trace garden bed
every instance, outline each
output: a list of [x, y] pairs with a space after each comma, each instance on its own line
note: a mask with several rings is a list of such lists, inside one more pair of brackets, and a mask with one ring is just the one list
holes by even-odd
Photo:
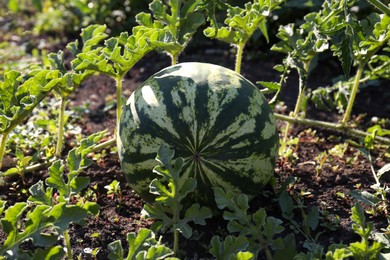
[[[159, 0], [155, 0], [148, 11], [141, 5], [136, 7], [154, 15], [138, 15], [138, 27], [117, 37], [109, 38], [104, 34], [112, 31], [104, 26], [93, 25], [82, 30], [79, 46], [74, 41], [67, 50], [58, 35], [74, 38], [74, 33], [61, 33], [54, 37], [49, 33], [32, 36], [31, 32], [20, 34], [17, 24], [28, 31], [35, 22], [12, 22], [12, 15], [0, 19], [0, 26], [19, 33], [6, 32], [0, 39], [4, 43], [0, 49], [4, 54], [6, 48], [15, 48], [0, 60], [2, 97], [6, 101], [0, 104], [0, 136], [7, 148], [1, 168], [0, 199], [1, 228], [0, 233], [0, 254], [30, 254], [13, 256], [21, 259], [48, 254], [77, 259], [123, 259], [137, 245], [132, 238], [154, 231], [157, 239], [150, 237], [138, 245], [142, 253], [151, 249], [171, 255], [184, 259], [231, 259], [289, 259], [294, 257], [342, 259], [354, 256], [384, 259], [390, 255], [389, 223], [390, 197], [387, 192], [390, 182], [389, 128], [390, 94], [388, 90], [389, 35], [388, 16], [376, 13], [363, 4], [361, 13], [334, 0], [306, 9], [292, 1], [287, 8], [297, 8], [299, 19], [279, 6], [284, 1], [270, 1], [267, 11], [275, 11], [267, 36], [267, 13], [257, 5], [250, 4], [232, 19], [233, 7], [210, 1], [206, 7], [195, 0], [192, 6], [180, 6], [180, 13], [174, 1], [163, 2], [167, 8], [162, 11]], [[233, 195], [226, 191], [214, 190], [221, 210], [212, 217], [200, 208], [207, 225], [196, 225], [190, 221], [184, 223], [178, 238], [173, 225], [166, 230], [155, 230], [156, 219], [145, 218], [145, 201], [131, 189], [120, 166], [115, 139], [117, 119], [121, 114], [122, 95], [125, 99], [153, 74], [177, 62], [191, 61], [213, 63], [235, 70], [262, 89], [276, 116], [280, 142], [273, 179], [246, 206], [246, 193]], [[30, 87], [23, 93], [15, 91], [13, 99], [4, 91], [18, 85]], [[215, 19], [226, 16], [226, 27], [216, 26]], [[348, 12], [354, 17], [352, 28], [343, 15]], [[179, 27], [175, 17], [165, 14], [168, 9], [184, 22]], [[264, 42], [258, 43], [261, 35], [271, 42], [274, 51]], [[328, 30], [336, 21], [341, 25], [335, 30]], [[10, 67], [21, 71], [3, 74]], [[48, 57], [44, 51], [61, 51]], [[353, 38], [350, 30], [355, 30], [359, 37]], [[311, 17], [301, 14], [314, 10]], [[223, 205], [232, 202], [233, 208]], [[245, 46], [245, 56], [240, 53]], [[374, 12], [370, 17], [365, 12]], [[42, 60], [45, 66], [37, 64]]]
[[[295, 125], [291, 130], [291, 136], [297, 139], [294, 148], [294, 154], [289, 158], [278, 158], [274, 174], [279, 187], [286, 179], [292, 177], [296, 179], [289, 185], [288, 192], [299, 201], [300, 209], [306, 212], [315, 205], [320, 210], [319, 227], [309, 232], [312, 239], [316, 238], [316, 242], [326, 247], [334, 243], [342, 243], [347, 244], [358, 240], [359, 236], [352, 231], [351, 209], [357, 201], [349, 194], [351, 190], [374, 191], [369, 187], [375, 183], [369, 162], [352, 143], [358, 141], [331, 131]], [[90, 251], [97, 250], [97, 259], [106, 259], [110, 252], [106, 245], [118, 239], [126, 246], [126, 233], [136, 232], [143, 227], [148, 228], [153, 221], [142, 217], [141, 212], [145, 203], [128, 185], [121, 170], [116, 152], [108, 149], [103, 157], [98, 159], [81, 175], [91, 177], [91, 182], [85, 195], [99, 204], [100, 212], [98, 216], [88, 217], [83, 225], [72, 224], [69, 231], [74, 256], [79, 256], [83, 259], [94, 259]], [[99, 75], [90, 78], [72, 95], [69, 107], [89, 107], [80, 113], [80, 118], [77, 122], [85, 135], [108, 129], [107, 139], [113, 138], [116, 118], [113, 109], [105, 110], [107, 103], [115, 97], [114, 81], [105, 76]], [[198, 240], [181, 240], [182, 255], [191, 258], [210, 257], [205, 250], [208, 242], [214, 234], [223, 234], [227, 222], [221, 216], [208, 221], [208, 227], [198, 226], [199, 234]], [[26, 200], [29, 195], [27, 191], [33, 184], [49, 176], [46, 169], [25, 174], [23, 183], [19, 176], [6, 178], [1, 188], [1, 198], [11, 204]], [[167, 65], [165, 58], [155, 54], [149, 56], [148, 60], [136, 66], [124, 81], [124, 92], [127, 96], [150, 75]], [[253, 200], [251, 210], [265, 208], [269, 216], [283, 219], [280, 207], [272, 189], [267, 186], [263, 196]], [[272, 62], [261, 62], [261, 66], [255, 59], [243, 73], [249, 78], [259, 78], [259, 74], [269, 71], [265, 76], [267, 80], [278, 75], [272, 75]], [[228, 55], [212, 57], [199, 53], [189, 58], [204, 61], [215, 60], [228, 67], [234, 57]], [[366, 220], [374, 223], [375, 230], [385, 229], [387, 225], [386, 217], [382, 211], [370, 216]], [[379, 169], [389, 162], [384, 155], [387, 150], [377, 149], [373, 155], [375, 169]], [[114, 194], [108, 196], [106, 187], [115, 180], [120, 183], [121, 198]], [[356, 107], [366, 106], [365, 101], [372, 97], [371, 93], [363, 90]], [[297, 233], [297, 249], [305, 251], [304, 243], [308, 240], [303, 234]], [[296, 95], [297, 89], [290, 85], [289, 91], [282, 94], [282, 100]], [[372, 107], [387, 107], [387, 99], [378, 97]], [[333, 120], [338, 120], [338, 114], [321, 113], [317, 116]], [[362, 117], [362, 122], [370, 121], [370, 115], [377, 115], [378, 111], [366, 110], [367, 115]], [[284, 220], [285, 234], [296, 231], [287, 220]], [[66, 145], [68, 151], [75, 144], [70, 135]], [[169, 234], [161, 234], [168, 244], [173, 243]], [[326, 153], [327, 160], [321, 165], [320, 153]], [[302, 217], [297, 209], [296, 220], [301, 223]], [[30, 243], [25, 243], [22, 247], [35, 247]], [[279, 121], [279, 128], [283, 128], [285, 122]], [[3, 232], [1, 241], [7, 237]], [[313, 78], [314, 82], [324, 80]], [[315, 114], [309, 107], [309, 114]], [[390, 185], [389, 180], [384, 185]], [[282, 112], [288, 111], [285, 107]], [[354, 114], [355, 119], [359, 114]]]

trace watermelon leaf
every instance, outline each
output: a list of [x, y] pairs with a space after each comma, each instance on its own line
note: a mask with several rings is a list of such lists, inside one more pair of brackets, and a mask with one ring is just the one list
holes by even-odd
[[285, 229], [281, 226], [282, 221], [273, 217], [267, 217], [265, 209], [260, 209], [251, 215], [247, 213], [249, 208], [247, 195], [241, 194], [238, 195], [230, 191], [226, 192], [221, 188], [214, 188], [214, 192], [217, 205], [221, 209], [225, 209], [223, 216], [225, 220], [229, 220], [227, 228], [230, 233], [236, 233], [240, 236], [246, 237], [249, 243], [249, 247], [255, 251], [249, 250], [252, 252], [259, 252], [262, 250], [268, 251], [270, 249], [278, 249], [286, 247], [282, 239], [276, 237]]
[[237, 258], [233, 258], [234, 259], [256, 259], [252, 252], [246, 252], [247, 257], [243, 258], [238, 258], [238, 256], [239, 253], [244, 253], [244, 251], [248, 249], [249, 243], [245, 236], [240, 236], [236, 237], [229, 235], [222, 241], [219, 236], [214, 236], [211, 240], [211, 247], [208, 252], [213, 255], [217, 259], [232, 259], [232, 258], [232, 256], [236, 256]]
[[269, 1], [259, 0], [252, 3], [246, 3], [244, 8], [228, 6], [227, 13], [227, 17], [224, 23], [228, 26], [219, 27], [216, 22], [212, 22], [210, 27], [206, 28], [204, 31], [205, 36], [218, 39], [227, 43], [237, 45], [245, 45], [246, 43], [257, 29], [260, 29], [268, 43], [268, 35], [266, 27], [266, 19], [271, 13], [274, 10], [282, 4], [283, 0], [275, 0]]
[[50, 177], [46, 179], [46, 184], [50, 187], [58, 190], [59, 194], [58, 201], [68, 201], [72, 195], [76, 194], [89, 185], [89, 177], [78, 177], [79, 173], [91, 164], [91, 160], [86, 157], [93, 149], [96, 144], [102, 139], [106, 132], [107, 131], [103, 131], [90, 135], [89, 137], [82, 139], [79, 147], [75, 148], [70, 151], [66, 160], [66, 165], [68, 166], [69, 172], [66, 178], [64, 176], [64, 171], [65, 167], [64, 163], [60, 160], [55, 161], [49, 169], [49, 173]]
[[43, 181], [40, 181], [30, 187], [29, 191], [31, 195], [28, 201], [32, 202], [38, 205], [40, 204], [52, 206], [54, 205], [53, 202], [52, 198], [53, 190], [52, 188], [47, 188], [46, 191], [44, 186]]
[[144, 209], [147, 216], [157, 220], [151, 228], [160, 229], [168, 229], [175, 234], [174, 236], [175, 244], [174, 252], [177, 253], [178, 236], [176, 234], [179, 232], [186, 238], [192, 237], [192, 229], [187, 223], [194, 222], [195, 224], [206, 225], [205, 219], [211, 217], [211, 210], [206, 207], [201, 207], [196, 203], [187, 208], [185, 212], [182, 212], [184, 203], [187, 195], [194, 191], [196, 187], [196, 179], [192, 178], [181, 179], [180, 175], [184, 162], [182, 158], [178, 158], [173, 161], [174, 154], [174, 150], [167, 145], [163, 143], [160, 147], [156, 160], [161, 164], [156, 166], [152, 171], [162, 178], [156, 178], [151, 182], [149, 187], [151, 193], [157, 195], [154, 204], [145, 204]]
[[[64, 252], [53, 245], [58, 241], [60, 235], [66, 232], [70, 223], [76, 223], [81, 224], [84, 219], [90, 215], [97, 215], [99, 211], [98, 205], [94, 202], [79, 202], [73, 205], [69, 204], [73, 195], [79, 192], [89, 184], [89, 177], [78, 177], [78, 174], [88, 165], [86, 156], [91, 152], [96, 144], [103, 136], [104, 136], [105, 131], [92, 135], [82, 140], [80, 146], [70, 151], [67, 160], [67, 167], [70, 172], [65, 179], [64, 174], [65, 164], [59, 160], [55, 161], [49, 169], [49, 173], [50, 177], [46, 179], [47, 188], [41, 180], [29, 189], [30, 193], [28, 200], [29, 204], [25, 203], [17, 203], [5, 210], [5, 216], [0, 220], [4, 231], [7, 235], [7, 238], [0, 250], [1, 255], [9, 254], [22, 257], [22, 253], [19, 248], [20, 243], [30, 238], [36, 246], [45, 247], [45, 249], [37, 250], [34, 260], [43, 255], [49, 255], [55, 259], [60, 258]], [[22, 226], [21, 222], [21, 216], [26, 216]], [[4, 210], [4, 203], [2, 203], [2, 210]], [[52, 192], [56, 190], [56, 195]]]
[[374, 227], [372, 222], [366, 223], [364, 208], [360, 204], [356, 204], [352, 209], [352, 213], [351, 218], [352, 222], [352, 228], [361, 238], [360, 242], [351, 243], [348, 248], [352, 252], [353, 256], [358, 257], [363, 257], [367, 259], [377, 259], [380, 252], [383, 246], [380, 242], [374, 241], [370, 244], [370, 239], [371, 233]]
[[[200, 11], [201, 0], [177, 1], [169, 1], [165, 4], [160, 0], [155, 0], [148, 6], [152, 14], [143, 13], [143, 12], [136, 15], [136, 21], [141, 27], [143, 31], [153, 31], [158, 34], [166, 36], [164, 37], [160, 36], [153, 40], [149, 39], [149, 42], [153, 44], [155, 48], [160, 51], [165, 52], [172, 58], [172, 63], [175, 64], [180, 54], [190, 41], [192, 36], [204, 22], [204, 15]], [[140, 30], [136, 26], [135, 30]]]
[[[7, 235], [7, 238], [0, 249], [0, 253], [2, 256], [11, 254], [15, 256], [20, 254], [19, 244], [23, 242], [26, 238], [31, 238], [36, 246], [50, 247], [57, 242], [59, 233], [66, 229], [70, 223], [78, 223], [88, 215], [90, 214], [88, 208], [76, 205], [67, 205], [64, 203], [60, 203], [54, 206], [44, 205], [38, 205], [30, 209], [27, 203], [17, 203], [5, 210], [5, 216], [1, 220], [2, 226], [4, 231]], [[26, 216], [26, 221], [21, 230], [20, 227], [21, 216], [27, 211]]]
[[2, 159], [5, 151], [7, 135], [19, 124], [30, 115], [33, 110], [61, 81], [61, 73], [57, 70], [36, 69], [32, 71], [24, 77], [22, 77], [20, 72], [14, 71], [10, 71], [5, 73], [3, 81], [0, 81], [0, 133], [1, 137], [0, 152], [0, 170], [2, 167]]
[[52, 260], [60, 260], [64, 258], [65, 252], [63, 246], [58, 245], [58, 246], [51, 247], [46, 249], [40, 249], [42, 248], [37, 249], [32, 259], [33, 260], [51, 259]]
[[141, 228], [137, 235], [133, 232], [127, 234], [128, 250], [128, 255], [124, 257], [124, 250], [121, 244], [120, 240], [115, 241], [109, 244], [108, 247], [111, 252], [108, 257], [108, 258], [112, 260], [135, 259], [164, 259], [169, 256], [173, 255], [173, 251], [167, 247], [156, 240], [155, 235], [150, 229]]

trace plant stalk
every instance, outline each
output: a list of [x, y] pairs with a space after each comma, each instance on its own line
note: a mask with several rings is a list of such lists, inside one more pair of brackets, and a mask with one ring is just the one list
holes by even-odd
[[0, 149], [0, 170], [2, 169], [2, 165], [3, 159], [5, 152], [6, 144], [8, 133], [9, 132], [4, 132], [1, 134]]
[[[308, 72], [310, 61], [310, 60], [304, 63], [304, 71], [298, 69], [299, 79], [299, 91], [296, 104], [293, 112], [292, 115], [295, 119], [297, 117], [300, 111], [303, 104], [305, 88], [306, 88], [306, 77], [304, 74]], [[287, 122], [287, 123], [284, 135], [284, 141], [286, 141], [288, 136], [289, 130], [291, 126], [291, 122]]]
[[341, 123], [342, 124], [344, 125], [349, 121], [352, 110], [353, 104], [354, 106], [355, 99], [359, 85], [360, 80], [364, 69], [365, 63], [360, 63], [357, 70], [351, 92], [351, 95], [349, 99], [347, 107], [342, 120]]
[[382, 1], [376, 0], [367, 0], [370, 4], [374, 6], [379, 10], [388, 16], [390, 16], [390, 8], [381, 2]]
[[173, 248], [174, 252], [174, 255], [177, 257], [179, 253], [179, 232], [176, 227], [176, 224], [174, 224], [174, 250]]
[[57, 157], [61, 157], [61, 154], [63, 146], [64, 131], [65, 123], [65, 113], [66, 103], [67, 103], [64, 97], [61, 97], [61, 101], [59, 118], [58, 129], [57, 143], [56, 150], [56, 155]]
[[118, 129], [120, 119], [122, 112], [122, 89], [123, 77], [118, 77], [114, 80], [116, 80], [116, 85], [117, 105], [117, 109], [116, 113], [117, 117], [116, 119], [117, 123], [116, 124]]
[[67, 258], [71, 260], [72, 258], [73, 260], [73, 257], [71, 245], [69, 234], [69, 232], [67, 228], [64, 232], [64, 238], [67, 250]]
[[[288, 122], [296, 124], [301, 124], [313, 127], [322, 128], [323, 128], [344, 134], [354, 137], [359, 138], [366, 138], [364, 137], [369, 136], [372, 134], [359, 130], [350, 128], [346, 126], [339, 123], [340, 124], [331, 123], [322, 121], [307, 119], [297, 118], [276, 113], [274, 114], [275, 118]], [[375, 135], [374, 140], [378, 142], [386, 145], [390, 145], [390, 139], [384, 137], [376, 136]]]
[[178, 62], [178, 54], [170, 54], [171, 60], [171, 65], [176, 65]]
[[245, 43], [240, 43], [236, 45], [237, 53], [236, 52], [235, 68], [235, 72], [239, 73], [240, 75], [241, 70], [241, 66], [243, 54], [244, 46], [245, 48]]

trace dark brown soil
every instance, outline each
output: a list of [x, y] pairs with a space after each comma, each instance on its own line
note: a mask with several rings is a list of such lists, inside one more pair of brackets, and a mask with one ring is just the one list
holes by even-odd
[[[341, 143], [347, 142], [348, 138], [335, 133], [319, 129], [315, 131], [297, 126], [292, 128], [290, 135], [299, 139], [295, 149], [296, 157], [289, 160], [282, 158], [278, 158], [275, 173], [278, 188], [290, 176], [297, 179], [288, 187], [288, 191], [297, 201], [301, 201], [306, 212], [313, 206], [317, 206], [321, 212], [321, 225], [317, 230], [310, 232], [313, 239], [319, 232], [323, 232], [318, 238], [317, 242], [325, 246], [334, 243], [349, 243], [359, 238], [352, 232], [350, 217], [352, 207], [356, 202], [348, 193], [354, 189], [372, 191], [370, 187], [374, 182], [369, 163], [351, 143], [344, 154], [339, 156], [329, 156], [321, 168], [317, 157], [320, 153], [328, 151]], [[136, 232], [142, 227], [149, 227], [151, 220], [146, 220], [141, 217], [143, 202], [128, 186], [120, 168], [117, 155], [108, 151], [106, 155], [91, 166], [84, 174], [92, 179], [90, 188], [96, 195], [96, 201], [100, 206], [100, 214], [95, 217], [89, 217], [84, 226], [74, 225], [70, 226], [70, 235], [74, 256], [83, 259], [93, 259], [91, 254], [86, 253], [86, 249], [99, 249], [96, 259], [106, 259], [109, 252], [107, 246], [110, 242], [120, 239], [126, 249], [126, 233]], [[85, 135], [106, 129], [113, 135], [115, 123], [115, 108], [105, 111], [106, 105], [115, 99], [115, 86], [112, 80], [104, 76], [93, 76], [84, 83], [72, 97], [69, 107], [88, 105], [88, 111], [80, 122]], [[206, 247], [213, 234], [224, 234], [225, 221], [219, 217], [208, 221], [209, 226], [198, 228], [199, 241], [181, 239], [183, 255], [189, 258], [209, 257]], [[133, 69], [127, 76], [124, 82], [124, 93], [127, 97], [142, 82], [151, 75], [169, 64], [169, 59], [152, 53]], [[43, 178], [47, 177], [47, 170], [43, 170], [25, 175], [26, 184], [16, 177], [8, 179], [0, 189], [1, 198], [8, 201], [10, 205], [18, 201], [25, 201], [28, 195], [21, 190], [26, 191], [30, 186]], [[249, 61], [243, 66], [243, 74], [251, 80], [277, 80], [272, 68], [276, 63], [275, 58], [269, 56], [267, 62]], [[381, 106], [388, 107], [386, 100], [379, 94], [377, 99], [363, 89], [356, 105], [355, 118], [360, 113], [365, 112], [369, 121], [370, 116], [384, 116], [376, 108]], [[284, 220], [285, 234], [294, 231], [289, 228], [289, 222], [283, 219], [273, 190], [268, 187], [268, 193], [252, 201], [253, 211], [260, 207], [266, 207], [268, 215]], [[183, 61], [202, 61], [220, 64], [231, 68], [235, 59], [225, 51], [216, 50], [212, 53], [209, 49], [207, 55], [184, 55]], [[292, 109], [292, 103], [297, 93], [293, 75], [288, 89], [281, 98], [286, 101], [288, 112]], [[123, 195], [122, 198], [108, 196], [104, 186], [109, 184], [114, 180], [119, 180]], [[374, 167], [376, 171], [386, 163], [385, 151], [378, 149], [373, 152]], [[387, 222], [383, 212], [379, 212], [374, 216], [368, 216], [368, 220], [374, 222], [377, 230], [387, 227]], [[308, 113], [312, 116], [323, 117], [337, 121], [338, 115], [322, 113]], [[330, 78], [318, 73], [319, 77], [311, 80], [309, 84], [316, 85], [320, 82], [326, 82]], [[305, 238], [301, 234], [297, 234], [297, 249], [305, 251], [302, 244]], [[164, 241], [171, 244], [170, 234], [164, 234]], [[297, 209], [296, 218], [298, 222], [303, 221]], [[0, 231], [0, 242], [5, 240], [4, 234]], [[362, 105], [367, 110], [361, 110]], [[279, 121], [281, 127], [285, 124]]]

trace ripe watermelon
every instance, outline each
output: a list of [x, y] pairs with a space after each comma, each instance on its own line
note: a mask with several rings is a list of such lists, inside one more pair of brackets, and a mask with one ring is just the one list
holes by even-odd
[[212, 205], [214, 201], [212, 187], [219, 186], [225, 189], [257, 195], [273, 174], [278, 145], [278, 134], [273, 113], [262, 93], [251, 83], [236, 72], [217, 65], [190, 62], [178, 64], [164, 69], [152, 76], [131, 95], [123, 109], [119, 124], [118, 137], [118, 147], [121, 166], [130, 185], [139, 195], [148, 201], [154, 201], [149, 191], [149, 184], [157, 175], [151, 171], [157, 163], [155, 158], [161, 144], [165, 143], [175, 150], [175, 157], [183, 157], [185, 162], [182, 172], [182, 179], [195, 176], [198, 184], [197, 189], [190, 200]]

